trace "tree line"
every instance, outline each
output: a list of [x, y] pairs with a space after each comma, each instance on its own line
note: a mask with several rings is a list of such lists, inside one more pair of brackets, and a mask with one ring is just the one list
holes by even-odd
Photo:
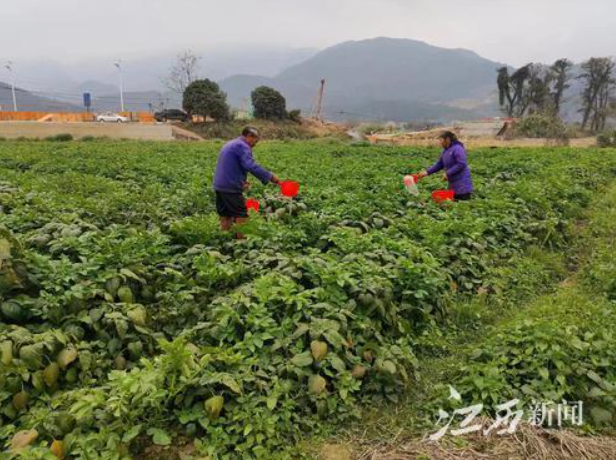
[[[200, 69], [200, 58], [190, 51], [184, 51], [177, 56], [176, 64], [170, 70], [170, 74], [162, 81], [167, 88], [177, 93], [182, 94], [184, 110], [191, 116], [195, 115], [220, 121], [229, 121], [232, 117], [231, 109], [227, 102], [227, 96], [216, 82], [209, 79], [201, 79], [197, 77]], [[286, 100], [282, 94], [274, 89], [266, 86], [260, 86], [252, 91], [251, 100], [255, 118], [271, 120], [287, 120], [299, 121], [301, 114], [299, 110], [287, 111]]]
[[509, 116], [520, 117], [531, 114], [538, 114], [558, 118], [562, 109], [565, 94], [574, 79], [580, 81], [583, 86], [579, 111], [582, 116], [582, 128], [597, 132], [604, 130], [610, 115], [615, 109], [614, 93], [616, 89], [616, 63], [611, 57], [592, 58], [581, 64], [579, 75], [573, 76], [574, 65], [569, 59], [559, 59], [550, 66], [532, 63], [526, 65], [511, 73], [508, 67], [499, 68], [497, 82], [499, 94], [499, 104], [503, 112]]

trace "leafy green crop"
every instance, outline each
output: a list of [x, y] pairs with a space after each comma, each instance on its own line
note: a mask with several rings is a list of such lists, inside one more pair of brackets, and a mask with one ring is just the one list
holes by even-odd
[[[394, 400], [414, 381], [422, 338], [446, 320], [452, 300], [499, 290], [500, 271], [530, 246], [566, 248], [566, 227], [589, 202], [594, 192], [616, 173], [616, 157], [604, 151], [559, 149], [485, 150], [470, 153], [478, 191], [475, 201], [441, 206], [429, 201], [429, 192], [444, 186], [436, 177], [424, 181], [419, 199], [403, 192], [402, 176], [433, 161], [438, 152], [315, 141], [263, 144], [255, 155], [281, 177], [299, 180], [303, 189], [297, 200], [283, 199], [276, 191], [256, 183], [251, 193], [261, 201], [263, 212], [241, 230], [250, 237], [242, 242], [218, 231], [211, 182], [219, 143], [180, 144], [117, 142], [75, 143], [0, 143], [0, 313], [0, 439], [7, 443], [18, 430], [37, 429], [36, 449], [45, 449], [53, 439], [63, 439], [71, 459], [126, 458], [146, 439], [167, 446], [177, 434], [197, 439], [198, 452], [215, 458], [287, 458], [289, 446], [324, 420], [342, 420], [354, 416], [359, 405]], [[527, 331], [521, 330], [510, 339], [522, 341]], [[571, 335], [585, 338], [582, 330]]]

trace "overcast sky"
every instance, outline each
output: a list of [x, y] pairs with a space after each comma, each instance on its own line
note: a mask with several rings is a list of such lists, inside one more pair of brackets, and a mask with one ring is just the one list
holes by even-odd
[[548, 62], [565, 56], [577, 61], [596, 55], [616, 55], [616, 2], [611, 0], [221, 0], [1, 0], [0, 25], [1, 60], [43, 58], [70, 61], [91, 57], [113, 56], [123, 58], [139, 55], [153, 55], [189, 47], [202, 49], [219, 45], [244, 43], [321, 48], [343, 41], [383, 36], [419, 39], [439, 46], [471, 49], [488, 58], [517, 65], [530, 61]]

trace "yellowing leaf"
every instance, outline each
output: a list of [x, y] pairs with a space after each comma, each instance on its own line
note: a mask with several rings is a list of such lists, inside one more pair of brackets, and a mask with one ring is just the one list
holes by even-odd
[[76, 349], [72, 348], [64, 348], [59, 354], [57, 358], [57, 362], [61, 369], [65, 369], [73, 362], [77, 359], [78, 353]]
[[38, 437], [38, 432], [33, 429], [29, 430], [25, 430], [17, 432], [12, 439], [10, 448], [12, 452], [16, 452], [34, 443]]

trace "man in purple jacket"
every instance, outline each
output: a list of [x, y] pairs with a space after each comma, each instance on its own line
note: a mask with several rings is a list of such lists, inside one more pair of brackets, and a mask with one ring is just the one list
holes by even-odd
[[439, 136], [440, 143], [444, 150], [436, 163], [426, 170], [419, 173], [419, 177], [422, 178], [442, 170], [445, 170], [445, 176], [449, 183], [449, 187], [454, 191], [456, 201], [471, 199], [474, 189], [470, 169], [467, 162], [467, 153], [463, 144], [457, 138], [456, 134], [449, 131], [447, 131]]
[[263, 184], [271, 183], [278, 184], [279, 180], [274, 174], [260, 166], [254, 159], [252, 150], [260, 140], [260, 135], [256, 128], [248, 127], [242, 131], [242, 136], [227, 143], [222, 149], [218, 157], [213, 187], [216, 195], [216, 207], [220, 218], [222, 231], [227, 231], [235, 224], [243, 224], [248, 217], [247, 209], [243, 191], [249, 189], [250, 185], [247, 181], [247, 174], [250, 173], [260, 180]]

